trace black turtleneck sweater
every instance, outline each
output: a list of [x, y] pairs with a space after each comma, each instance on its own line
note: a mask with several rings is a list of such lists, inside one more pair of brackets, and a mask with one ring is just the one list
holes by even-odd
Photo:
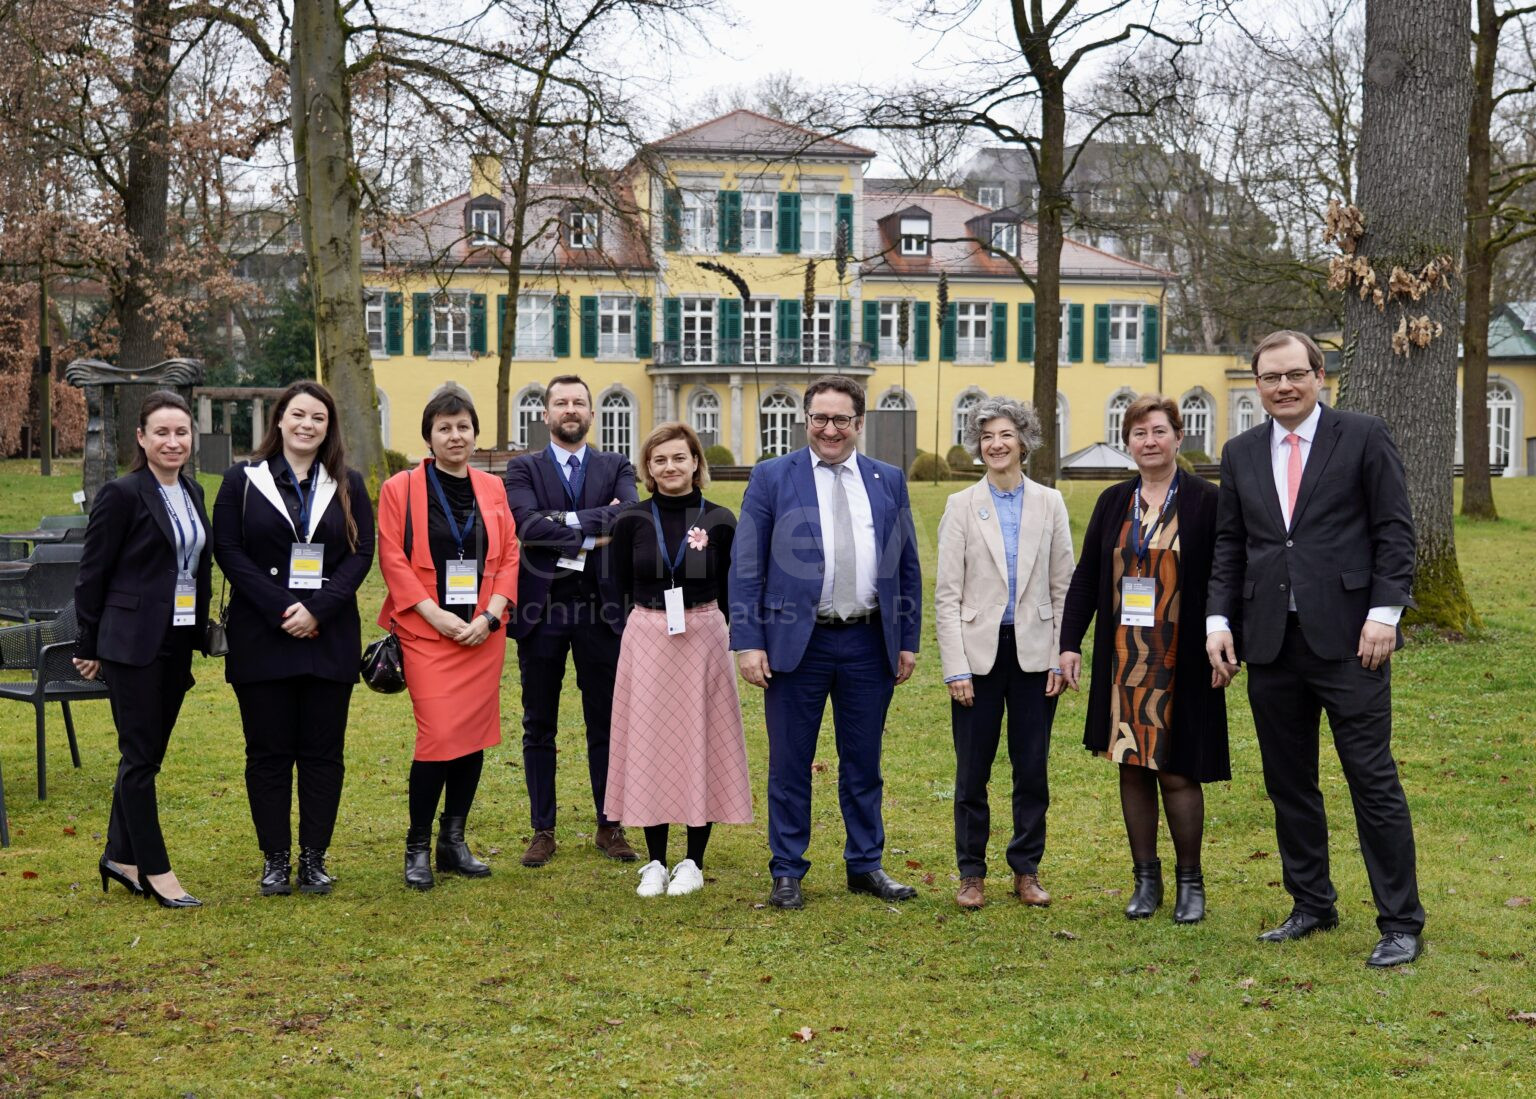
[[[686, 608], [716, 601], [724, 615], [728, 615], [727, 577], [736, 518], [729, 509], [703, 501], [697, 488], [685, 496], [677, 497], [658, 494], [623, 508], [615, 522], [610, 555], [619, 589], [628, 604], [663, 609], [665, 590], [674, 585], [669, 562], [690, 528], [698, 527], [706, 533], [708, 541], [704, 550], [687, 549], [675, 581], [683, 589]], [[659, 511], [669, 560], [664, 561], [658, 546], [651, 504], [653, 500]]]

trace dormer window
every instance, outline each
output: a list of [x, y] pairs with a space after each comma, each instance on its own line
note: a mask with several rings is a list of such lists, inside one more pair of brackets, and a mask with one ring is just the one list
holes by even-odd
[[595, 211], [572, 207], [566, 214], [567, 246], [574, 250], [583, 250], [596, 249], [599, 245], [599, 214]]
[[1019, 251], [1019, 225], [1015, 222], [996, 221], [991, 224], [991, 248], [1011, 256], [1017, 256]]
[[931, 231], [931, 221], [925, 217], [902, 217], [899, 224], [900, 234], [900, 254], [904, 256], [928, 256]]
[[487, 246], [499, 244], [502, 232], [502, 209], [500, 203], [493, 200], [476, 200], [467, 210], [467, 232], [471, 246]]
[[1003, 199], [1004, 191], [1002, 185], [980, 185], [977, 190], [977, 197], [976, 201], [982, 205], [995, 209], [1000, 208], [1004, 203]]

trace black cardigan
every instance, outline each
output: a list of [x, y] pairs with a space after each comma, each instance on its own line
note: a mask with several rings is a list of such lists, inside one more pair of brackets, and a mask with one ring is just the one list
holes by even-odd
[[[1206, 782], [1230, 779], [1225, 690], [1210, 687], [1211, 670], [1204, 646], [1207, 593], [1215, 538], [1218, 488], [1200, 477], [1182, 473], [1176, 504], [1179, 519], [1180, 627], [1174, 674], [1172, 725], [1173, 752], [1168, 771]], [[1106, 488], [1096, 503], [1065, 603], [1060, 642], [1060, 651], [1079, 653], [1090, 622], [1097, 616], [1083, 745], [1090, 751], [1106, 751], [1110, 740], [1111, 658], [1114, 646], [1113, 565], [1119, 533], [1139, 479], [1134, 478]]]

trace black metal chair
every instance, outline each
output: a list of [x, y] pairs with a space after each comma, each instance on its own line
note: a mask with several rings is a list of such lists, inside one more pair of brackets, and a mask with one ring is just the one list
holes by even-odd
[[[70, 600], [51, 621], [0, 628], [0, 670], [29, 672], [33, 679], [0, 682], [0, 698], [31, 703], [35, 710], [38, 798], [46, 799], [45, 705], [50, 702], [60, 702], [73, 765], [79, 769], [81, 762], [70, 706], [70, 702], [109, 697], [108, 687], [99, 680], [87, 681], [81, 677], [72, 662], [78, 631], [73, 604]], [[4, 802], [3, 777], [0, 777], [0, 846], [9, 846], [9, 831]]]
[[42, 516], [39, 522], [39, 529], [44, 530], [69, 529], [84, 529], [88, 523], [88, 516], [84, 513], [68, 513], [70, 514], [50, 515]]
[[72, 599], [83, 549], [83, 543], [65, 542], [38, 545], [29, 556], [21, 561], [0, 563], [0, 618], [23, 622], [51, 619]]

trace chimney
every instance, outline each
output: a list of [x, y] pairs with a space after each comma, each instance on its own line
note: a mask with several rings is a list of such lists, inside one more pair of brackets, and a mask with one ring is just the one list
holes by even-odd
[[490, 196], [500, 199], [502, 195], [502, 168], [500, 156], [487, 153], [480, 153], [471, 155], [470, 172], [470, 198]]

